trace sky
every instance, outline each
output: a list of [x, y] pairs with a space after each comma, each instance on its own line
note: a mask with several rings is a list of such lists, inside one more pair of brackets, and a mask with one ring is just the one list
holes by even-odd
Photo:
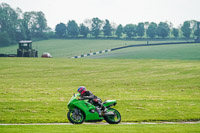
[[18, 6], [23, 12], [30, 11], [42, 11], [45, 15], [49, 27], [55, 30], [55, 26], [61, 22], [66, 24], [70, 20], [75, 20], [79, 24], [84, 22], [84, 20], [89, 19], [96, 17], [100, 18], [102, 20], [108, 19], [111, 23], [115, 21], [116, 25], [120, 24], [124, 25], [129, 24], [137, 24], [140, 22], [156, 22], [156, 23], [168, 21], [173, 23], [174, 27], [177, 27], [185, 21], [188, 20], [195, 20], [200, 21], [200, 0], [0, 0], [0, 3], [5, 3], [9, 4], [12, 8], [16, 9]]

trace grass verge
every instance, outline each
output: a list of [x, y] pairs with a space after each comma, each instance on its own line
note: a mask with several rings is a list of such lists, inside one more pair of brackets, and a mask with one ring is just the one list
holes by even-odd
[[25, 133], [29, 132], [34, 133], [42, 133], [46, 132], [51, 133], [78, 133], [76, 132], [86, 133], [90, 132], [97, 133], [107, 132], [112, 133], [120, 132], [121, 133], [128, 133], [126, 132], [133, 133], [199, 133], [200, 131], [200, 124], [171, 124], [153, 125], [149, 124], [151, 125], [61, 125], [57, 125], [33, 126], [0, 126], [0, 129], [1, 133], [11, 133], [9, 132], [16, 133]]

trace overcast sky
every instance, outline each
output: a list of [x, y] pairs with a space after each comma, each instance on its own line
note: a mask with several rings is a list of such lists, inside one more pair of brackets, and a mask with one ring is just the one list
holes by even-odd
[[145, 22], [147, 21], [152, 22], [152, 21], [157, 23], [163, 21], [169, 21], [173, 23], [175, 27], [182, 23], [186, 20], [196, 20], [200, 21], [200, 0], [0, 0], [0, 4], [3, 2], [9, 4], [13, 9], [18, 7], [24, 11], [22, 12], [29, 11], [41, 11], [45, 14], [48, 24], [51, 28], [55, 29], [56, 24], [61, 22], [66, 23], [70, 20], [75, 20], [78, 24], [83, 23], [85, 19], [89, 19], [97, 17], [103, 20], [107, 19], [111, 22], [115, 22], [116, 24], [120, 24], [125, 25], [131, 23], [136, 24], [139, 22]]

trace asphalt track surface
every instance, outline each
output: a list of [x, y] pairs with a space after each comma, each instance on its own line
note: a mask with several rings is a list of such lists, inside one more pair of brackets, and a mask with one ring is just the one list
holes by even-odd
[[[200, 122], [200, 121], [189, 121], [185, 122], [142, 122], [138, 123], [134, 122], [122, 122], [117, 125], [129, 125], [144, 124], [154, 124], [152, 125], [159, 124], [199, 124]], [[71, 123], [19, 123], [17, 124], [0, 124], [0, 126], [4, 126], [17, 125], [75, 125]], [[89, 125], [110, 125], [107, 123], [102, 122], [94, 123], [89, 123], [85, 122], [82, 124]]]

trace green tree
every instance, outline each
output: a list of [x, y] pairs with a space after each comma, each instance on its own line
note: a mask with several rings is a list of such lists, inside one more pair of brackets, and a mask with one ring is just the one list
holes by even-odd
[[156, 36], [157, 32], [157, 24], [153, 22], [151, 22], [148, 27], [147, 32], [147, 36], [151, 37], [149, 38], [154, 38]]
[[80, 34], [84, 36], [86, 38], [89, 32], [89, 28], [84, 25], [85, 24], [80, 24], [79, 31], [80, 29]]
[[32, 11], [30, 12], [25, 12], [24, 15], [24, 24], [26, 31], [26, 32], [28, 39], [32, 39], [31, 38], [36, 36], [37, 32], [37, 28], [36, 25], [37, 27], [37, 22], [36, 18], [37, 18], [36, 12]]
[[8, 4], [4, 3], [3, 3], [1, 4], [0, 5], [0, 22], [1, 32], [6, 32], [4, 33], [8, 34], [9, 38], [10, 38], [11, 42], [15, 42], [16, 38], [16, 33], [18, 21], [18, 16], [14, 9], [11, 8]]
[[47, 28], [47, 23], [44, 13], [40, 12], [30, 11], [32, 12], [25, 12], [24, 15], [24, 26], [26, 30], [26, 33], [29, 38], [33, 37], [42, 38], [45, 36], [44, 33], [48, 27]]
[[37, 37], [41, 38], [45, 37], [46, 39], [47, 26], [47, 22], [45, 16], [43, 12], [37, 12], [31, 11], [33, 12], [25, 12], [24, 14], [20, 8], [17, 8], [16, 10], [12, 8], [7, 4], [5, 3], [1, 3], [0, 6], [0, 32], [5, 32], [4, 37], [7, 35], [5, 35], [6, 33], [9, 37], [8, 39], [10, 43], [17, 43], [15, 42], [24, 39], [30, 39], [33, 37]]
[[118, 25], [114, 22], [112, 22], [111, 25], [111, 36], [114, 37], [116, 32], [117, 26]]
[[173, 36], [176, 38], [180, 37], [179, 36], [179, 30], [175, 28], [173, 28], [172, 31]]
[[170, 31], [169, 25], [165, 22], [160, 22], [157, 29], [157, 35], [163, 38], [167, 37], [169, 35]]
[[5, 46], [10, 44], [11, 43], [11, 39], [10, 39], [8, 34], [6, 33], [8, 32], [0, 32], [0, 46]]
[[195, 36], [199, 39], [200, 39], [200, 22], [197, 22], [196, 29], [194, 33]]
[[182, 32], [184, 37], [188, 39], [190, 38], [191, 32], [192, 31], [190, 27], [190, 22], [189, 21], [185, 21], [182, 27], [181, 26], [181, 30]]
[[66, 25], [63, 23], [59, 23], [61, 24], [57, 24], [55, 30], [55, 34], [59, 37], [66, 37], [66, 33], [67, 29]]
[[103, 27], [104, 36], [111, 36], [112, 28], [110, 23], [109, 20], [106, 19], [105, 24]]
[[22, 40], [26, 40], [27, 38], [26, 31], [23, 25], [24, 21], [23, 19], [19, 19], [18, 22], [18, 26], [17, 24], [18, 28], [16, 32], [16, 40], [18, 41]]
[[103, 21], [98, 18], [93, 18], [92, 21], [92, 35], [96, 37], [97, 38], [100, 33]]
[[24, 26], [23, 12], [22, 11], [20, 8], [17, 8], [16, 12], [18, 16], [17, 28], [15, 29], [17, 29], [16, 32], [16, 40], [18, 41], [22, 40], [26, 40], [27, 38], [26, 34], [26, 30]]
[[149, 22], [144, 22], [144, 26], [145, 30], [147, 30], [150, 24]]
[[29, 12], [25, 12], [24, 14], [24, 18], [23, 22], [24, 20], [23, 24], [25, 29], [25, 34], [26, 32], [27, 39], [31, 39], [31, 35], [32, 37], [31, 33], [33, 32], [31, 32], [33, 29], [32, 30], [33, 26], [32, 27], [33, 23], [31, 21], [31, 13]]
[[123, 27], [120, 23], [120, 26], [119, 24], [116, 30], [116, 33], [115, 33], [119, 39], [122, 35], [123, 31]]
[[68, 34], [72, 36], [73, 37], [77, 37], [79, 34], [79, 29], [78, 24], [74, 21], [76, 20], [72, 20], [68, 22], [67, 27]]
[[197, 27], [197, 22], [199, 21], [193, 20], [189, 21], [190, 23], [191, 33], [191, 37], [194, 38], [195, 38], [195, 31]]
[[43, 12], [39, 11], [40, 12], [36, 12], [37, 18], [36, 17], [37, 23], [37, 27], [36, 25], [37, 30], [36, 33], [37, 31], [37, 36], [39, 37], [42, 36], [40, 37], [45, 37], [45, 34], [44, 34], [46, 31], [48, 27], [47, 26], [47, 21], [45, 17], [45, 14]]
[[141, 37], [142, 38], [143, 37], [145, 32], [144, 23], [140, 23], [137, 25], [136, 32], [137, 30], [137, 35]]
[[127, 24], [124, 28], [124, 32], [128, 37], [129, 39], [135, 36], [136, 36], [136, 25], [132, 24]]

